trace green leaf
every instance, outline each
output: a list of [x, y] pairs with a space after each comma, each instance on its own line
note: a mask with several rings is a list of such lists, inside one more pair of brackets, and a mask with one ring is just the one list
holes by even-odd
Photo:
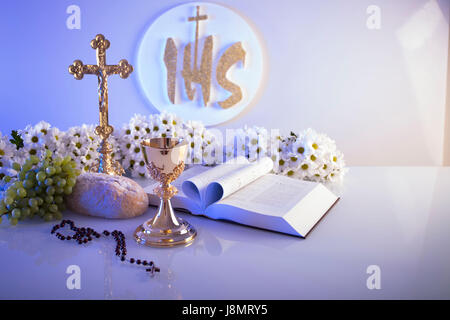
[[24, 147], [23, 139], [22, 139], [20, 135], [16, 130], [12, 130], [11, 134], [12, 138], [11, 140], [10, 138], [10, 142], [16, 145], [16, 148], [19, 149], [23, 147]]

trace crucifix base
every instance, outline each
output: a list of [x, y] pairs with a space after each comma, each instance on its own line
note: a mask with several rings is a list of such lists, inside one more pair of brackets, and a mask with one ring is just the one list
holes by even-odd
[[91, 172], [103, 173], [111, 175], [123, 175], [125, 172], [123, 168], [120, 163], [112, 158], [112, 153], [113, 149], [107, 139], [103, 139], [100, 145], [100, 147], [97, 151], [100, 153], [99, 158], [97, 163], [93, 165], [90, 169]]

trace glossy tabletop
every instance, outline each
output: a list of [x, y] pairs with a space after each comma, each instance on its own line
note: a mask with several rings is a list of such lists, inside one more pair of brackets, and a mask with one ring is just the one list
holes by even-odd
[[[198, 229], [198, 237], [192, 246], [166, 249], [142, 247], [133, 240], [132, 233], [139, 224], [153, 215], [156, 209], [151, 207], [143, 216], [127, 220], [108, 220], [81, 216], [67, 211], [65, 218], [74, 220], [78, 226], [91, 227], [98, 231], [120, 229], [127, 238], [128, 256], [151, 260], [162, 270], [152, 277], [140, 267], [120, 262], [114, 255], [114, 240], [102, 238], [81, 246], [71, 241], [60, 241], [49, 233], [55, 222], [47, 223], [39, 220], [25, 221], [13, 228], [5, 221], [0, 227], [0, 299], [251, 299], [356, 298], [361, 299], [450, 298], [450, 167], [351, 167], [341, 191], [341, 199], [309, 235], [306, 239], [180, 213]], [[81, 288], [69, 290], [66, 284], [69, 275], [65, 272], [71, 264], [79, 266], [81, 273]], [[367, 286], [367, 268], [372, 265], [378, 265], [381, 288], [369, 290]]]

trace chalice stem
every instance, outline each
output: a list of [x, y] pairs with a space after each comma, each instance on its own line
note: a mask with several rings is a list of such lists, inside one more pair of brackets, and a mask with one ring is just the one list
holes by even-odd
[[180, 226], [180, 224], [174, 213], [171, 203], [170, 199], [166, 199], [160, 198], [160, 202], [159, 209], [157, 213], [151, 221], [151, 225], [155, 228], [162, 229], [171, 229], [176, 228]]

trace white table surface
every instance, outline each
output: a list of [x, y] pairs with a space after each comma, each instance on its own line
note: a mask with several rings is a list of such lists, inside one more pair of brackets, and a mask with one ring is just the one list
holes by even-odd
[[[198, 237], [190, 247], [164, 249], [143, 247], [134, 242], [132, 234], [136, 226], [152, 216], [156, 210], [152, 207], [143, 216], [128, 220], [106, 220], [66, 213], [65, 218], [74, 220], [78, 226], [88, 226], [98, 230], [120, 229], [127, 236], [128, 256], [153, 260], [162, 271], [153, 278], [140, 267], [122, 263], [113, 253], [115, 244], [113, 240], [102, 238], [81, 246], [72, 241], [60, 241], [49, 233], [55, 222], [46, 223], [37, 219], [11, 227], [7, 221], [0, 226], [0, 299], [250, 299], [355, 298], [359, 299], [450, 298], [450, 167], [351, 167], [345, 180], [341, 199], [306, 239], [180, 213], [198, 229]], [[367, 275], [366, 268], [370, 265], [379, 265], [381, 272], [381, 290], [369, 290], [366, 285]], [[66, 286], [68, 265], [78, 265], [81, 270], [81, 289], [68, 290]]]

